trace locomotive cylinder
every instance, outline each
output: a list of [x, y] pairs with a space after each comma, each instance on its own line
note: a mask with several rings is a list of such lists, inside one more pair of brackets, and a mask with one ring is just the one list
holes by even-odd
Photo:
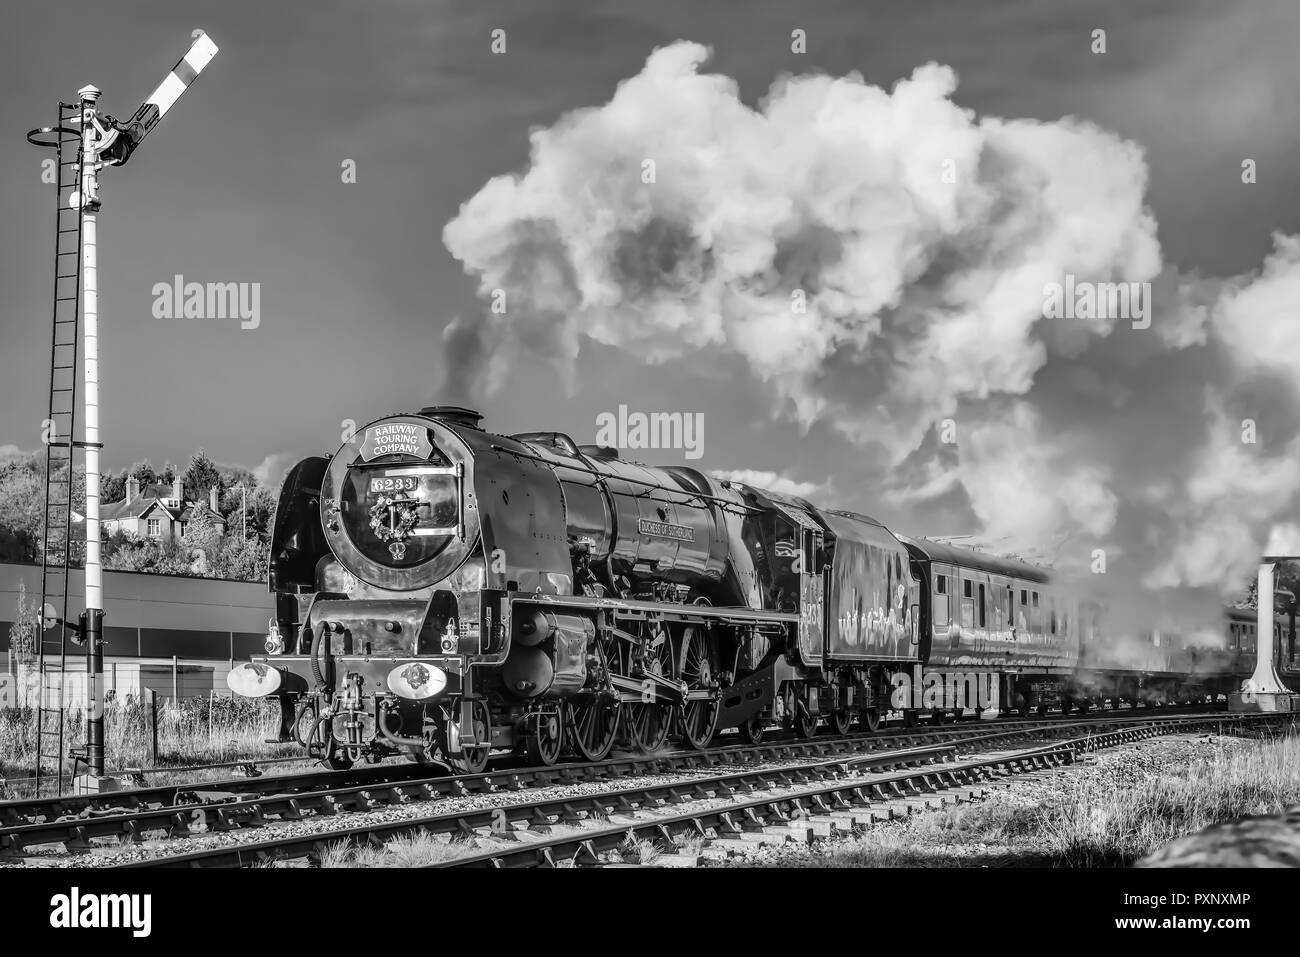
[[516, 621], [511, 651], [503, 667], [502, 678], [507, 687], [519, 697], [532, 698], [544, 695], [551, 698], [564, 697], [581, 690], [586, 680], [586, 649], [595, 632], [595, 623], [590, 619], [578, 615], [553, 613], [540, 609], [527, 609]]

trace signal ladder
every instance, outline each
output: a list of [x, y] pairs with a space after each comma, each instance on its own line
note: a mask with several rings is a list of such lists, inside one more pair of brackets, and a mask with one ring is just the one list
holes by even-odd
[[58, 124], [28, 134], [29, 141], [55, 150], [56, 217], [54, 285], [48, 413], [43, 432], [46, 449], [44, 509], [40, 553], [42, 569], [41, 608], [52, 605], [59, 620], [57, 629], [47, 629], [38, 623], [38, 665], [36, 795], [53, 784], [58, 794], [63, 793], [65, 777], [65, 679], [69, 638], [78, 641], [76, 626], [69, 623], [70, 568], [81, 564], [85, 543], [74, 540], [73, 451], [84, 444], [75, 440], [79, 340], [81, 320], [83, 209], [78, 199], [82, 172], [81, 104], [58, 103]]

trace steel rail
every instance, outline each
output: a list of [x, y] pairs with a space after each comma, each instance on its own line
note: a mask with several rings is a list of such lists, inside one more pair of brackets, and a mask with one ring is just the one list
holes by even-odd
[[[347, 828], [239, 845], [229, 845], [120, 865], [126, 867], [180, 867], [239, 866], [279, 859], [319, 856], [329, 845], [357, 840], [379, 842], [398, 835], [421, 831], [467, 837], [486, 831], [506, 835], [514, 823], [524, 822], [534, 829], [547, 827], [555, 819], [564, 824], [580, 820], [583, 809], [610, 807], [628, 810], [691, 799], [686, 794], [704, 796], [715, 788], [729, 796], [737, 791], [754, 790], [764, 782], [778, 782], [779, 786], [790, 787], [812, 778], [841, 778], [852, 767], [880, 769], [936, 760], [940, 755], [954, 756], [956, 748], [1063, 729], [1059, 725], [1030, 729], [1004, 730], [976, 736], [968, 740], [907, 750], [833, 759], [803, 765], [741, 771], [705, 778], [632, 787], [593, 794], [561, 796], [494, 806], [476, 810], [460, 810], [396, 821], [368, 822]], [[1216, 722], [1239, 725], [1269, 715], [1188, 716], [1128, 724], [1075, 739], [1080, 742], [1102, 742], [1115, 735], [1141, 731], [1146, 737]], [[364, 793], [357, 791], [358, 810], [370, 810], [382, 803], [403, 802], [400, 793], [370, 789]], [[1054, 742], [1030, 750], [1035, 752], [1060, 747]], [[263, 815], [255, 823], [268, 823]]]
[[[649, 774], [663, 774], [728, 764], [822, 756], [899, 752], [879, 747], [885, 739], [842, 739], [731, 747], [712, 751], [616, 758], [597, 763], [487, 772], [476, 775], [451, 775], [338, 786], [318, 790], [271, 793], [247, 799], [218, 795], [214, 800], [178, 805], [160, 805], [88, 817], [81, 816], [0, 827], [0, 857], [22, 856], [35, 847], [61, 843], [68, 852], [91, 849], [93, 838], [143, 840], [146, 834], [160, 832], [171, 838], [191, 836], [190, 824], [200, 823], [210, 830], [227, 831], [266, 824], [269, 818], [296, 820], [312, 815], [327, 816], [349, 811], [367, 811], [382, 806], [477, 793], [519, 792], [526, 789]], [[939, 742], [957, 742], [1033, 734], [1041, 728], [949, 733], [939, 736]], [[908, 735], [908, 747], [936, 745], [929, 735]]]
[[[677, 852], [676, 836], [687, 835], [733, 839], [774, 827], [931, 793], [978, 784], [993, 778], [1060, 766], [1086, 753], [1167, 733], [1167, 728], [1154, 724], [1138, 724], [1011, 754], [934, 769], [916, 769], [871, 782], [831, 781], [779, 794], [737, 800], [727, 792], [713, 796], [730, 798], [724, 806], [595, 828], [582, 828], [561, 836], [519, 842], [519, 846], [493, 849], [428, 865], [437, 868], [463, 868], [552, 867], [566, 862], [578, 866], [599, 866], [606, 863], [600, 856], [635, 841], [650, 840], [663, 852]], [[586, 805], [588, 821], [620, 813], [636, 814], [640, 808], [611, 805], [596, 796], [573, 802], [576, 810]], [[564, 823], [582, 823], [573, 814]], [[1188, 718], [1190, 725], [1201, 722]]]
[[515, 822], [541, 828], [549, 826], [552, 820], [580, 821], [579, 811], [590, 807], [593, 800], [615, 808], [647, 807], [690, 800], [704, 793], [732, 794], [778, 780], [791, 785], [843, 775], [850, 766], [889, 769], [931, 764], [954, 753], [955, 745], [947, 744], [900, 751], [829, 760], [794, 766], [731, 772], [706, 778], [636, 786], [590, 795], [564, 795], [473, 810], [459, 810], [400, 821], [369, 824], [340, 830], [299, 835], [249, 844], [220, 847], [117, 865], [124, 868], [180, 867], [226, 867], [319, 855], [328, 845], [361, 837], [372, 842], [414, 831], [472, 837], [482, 831], [502, 833]]
[[[171, 837], [189, 837], [191, 822], [222, 831], [263, 824], [269, 816], [293, 820], [312, 814], [329, 815], [351, 810], [372, 810], [378, 805], [591, 781], [643, 774], [661, 774], [730, 764], [873, 752], [948, 742], [963, 744], [1031, 736], [1051, 731], [1091, 728], [1117, 722], [1114, 714], [1100, 714], [1092, 719], [1026, 721], [1012, 728], [1000, 723], [956, 725], [894, 733], [806, 739], [610, 758], [600, 762], [489, 771], [474, 775], [419, 776], [428, 769], [415, 763], [359, 769], [364, 781], [332, 771], [251, 782], [240, 779], [241, 791], [229, 792], [216, 785], [157, 789], [154, 801], [146, 791], [121, 793], [136, 798], [124, 806], [102, 807], [80, 813], [21, 818], [0, 827], [0, 857], [23, 855], [32, 847], [61, 843], [68, 851], [87, 850], [95, 838], [126, 838], [136, 842], [152, 831]], [[1177, 721], [1177, 715], [1148, 720]]]
[[[88, 794], [22, 798], [0, 801], [0, 829], [45, 821], [167, 806], [188, 806], [200, 803], [203, 793], [264, 794], [318, 790], [334, 786], [393, 782], [427, 776], [429, 768], [414, 762], [360, 766], [342, 772], [318, 768], [289, 774], [267, 776], [259, 774], [256, 766], [283, 762], [279, 758], [259, 760], [251, 759], [238, 766], [249, 769], [245, 776]], [[937, 725], [883, 728], [874, 732], [857, 732], [842, 736], [822, 735], [808, 739], [775, 736], [757, 745], [741, 745], [726, 741], [739, 735], [720, 736], [715, 747], [698, 751], [687, 749], [619, 758], [623, 761], [652, 761], [680, 755], [706, 755], [716, 752], [778, 747], [807, 749], [802, 754], [823, 753], [826, 743], [944, 740], [943, 736], [976, 726], [1017, 727], [1051, 722], [1066, 723], [1132, 719], [1140, 709], [1090, 711], [1089, 715], [1059, 714], [1030, 718], [1010, 716], [981, 721], [968, 719]], [[1200, 713], [1202, 706], [1193, 706], [1140, 712], [1154, 719], [1188, 713]], [[555, 774], [584, 765], [580, 761], [549, 768]], [[192, 766], [193, 770], [228, 767], [229, 761], [214, 765]], [[492, 763], [512, 761], [512, 755], [503, 755]], [[1213, 713], [1222, 713], [1215, 704]], [[448, 777], [459, 776], [449, 770]]]

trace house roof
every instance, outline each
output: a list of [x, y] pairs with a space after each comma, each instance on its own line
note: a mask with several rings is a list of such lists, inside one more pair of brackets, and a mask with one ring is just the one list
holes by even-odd
[[222, 524], [226, 524], [225, 519], [218, 513], [213, 511], [204, 503], [188, 503], [178, 516], [180, 521], [187, 522], [192, 520], [199, 514], [206, 514], [215, 522]]
[[140, 518], [144, 518], [156, 509], [166, 514], [170, 519], [180, 521], [191, 521], [197, 509], [207, 513], [216, 521], [225, 524], [224, 519], [202, 502], [182, 502], [182, 506], [174, 508], [164, 504], [164, 500], [173, 498], [173, 485], [162, 483], [151, 483], [141, 487], [138, 495], [128, 501], [125, 497], [122, 501], [104, 504], [101, 517], [103, 521], [111, 521]]

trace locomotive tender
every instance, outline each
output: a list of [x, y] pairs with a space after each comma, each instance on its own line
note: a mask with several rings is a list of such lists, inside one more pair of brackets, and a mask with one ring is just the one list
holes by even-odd
[[[497, 749], [521, 750], [537, 763], [552, 764], [567, 747], [586, 760], [601, 760], [617, 743], [652, 752], [673, 732], [692, 747], [705, 747], [721, 729], [736, 728], [751, 742], [776, 722], [810, 737], [823, 719], [840, 734], [855, 724], [873, 731], [890, 709], [939, 721], [961, 705], [941, 692], [948, 675], [987, 682], [980, 707], [1069, 707], [1126, 691], [1137, 700], [1141, 676], [1091, 667], [1086, 687], [1076, 677], [1096, 617], [1036, 565], [895, 535], [874, 519], [677, 467], [652, 468], [622, 460], [612, 448], [579, 445], [559, 432], [496, 435], [481, 428], [479, 414], [458, 407], [433, 407], [377, 420], [360, 430], [330, 458], [305, 458], [286, 477], [274, 525], [270, 577], [277, 608], [265, 655], [232, 670], [228, 684], [242, 696], [279, 698], [282, 740], [297, 740], [334, 768], [403, 751], [473, 772]], [[921, 664], [941, 687], [937, 697], [899, 695]]]

